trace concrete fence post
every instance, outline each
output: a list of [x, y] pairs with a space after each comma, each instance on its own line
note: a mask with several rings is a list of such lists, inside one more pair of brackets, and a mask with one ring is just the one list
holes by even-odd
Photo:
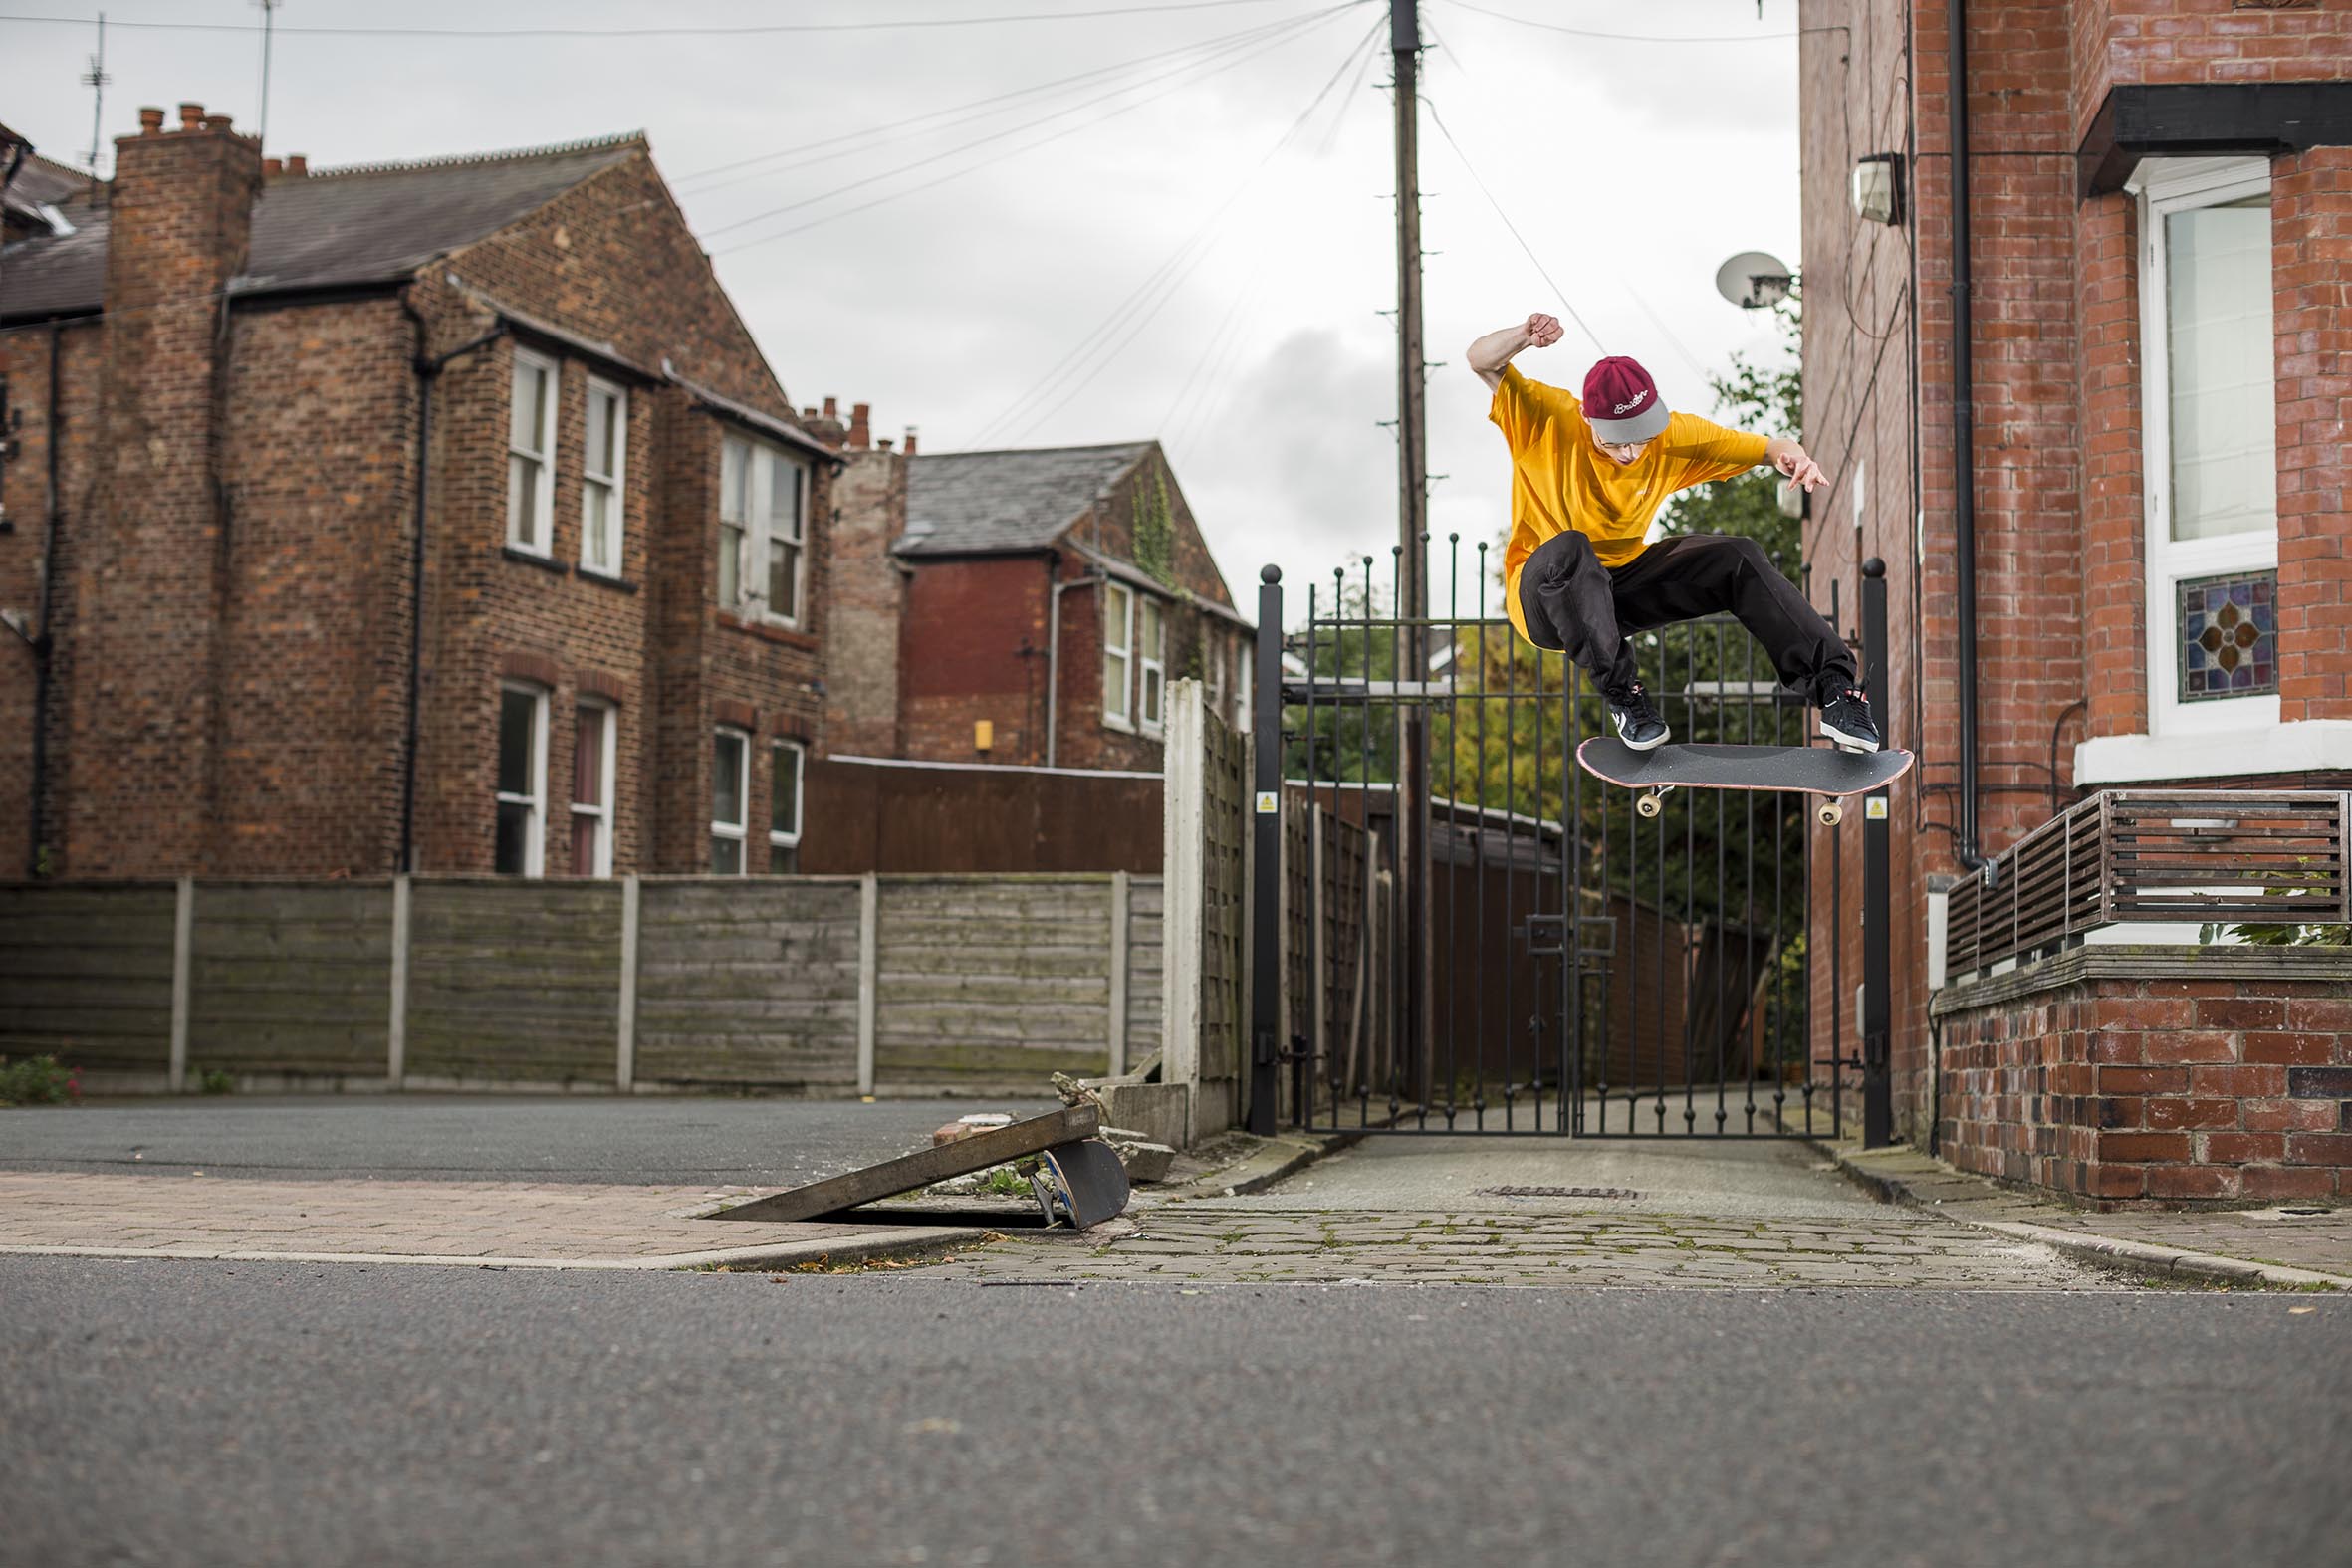
[[1192, 1137], [1200, 1081], [1201, 1006], [1205, 856], [1205, 741], [1197, 683], [1172, 684], [1164, 749], [1162, 1082], [1180, 1084], [1186, 1088], [1186, 1140]]
[[1109, 926], [1109, 975], [1107, 1075], [1120, 1077], [1126, 1070], [1126, 1041], [1128, 1005], [1131, 877], [1127, 871], [1116, 871], [1111, 876], [1111, 912]]
[[858, 950], [858, 982], [856, 1063], [858, 1092], [862, 1095], [874, 1094], [878, 1008], [878, 876], [870, 871], [860, 877], [860, 912]]
[[399, 1090], [404, 1086], [406, 1032], [409, 980], [412, 882], [409, 874], [401, 873], [392, 878], [392, 909], [390, 947], [390, 970], [386, 1075], [388, 1089]]
[[176, 889], [167, 1089], [175, 1095], [185, 1090], [188, 1058], [194, 883], [191, 877], [177, 878]]
[[633, 1089], [641, 888], [639, 876], [632, 872], [622, 878], [621, 923], [617, 1008], [616, 1091], [625, 1094]]

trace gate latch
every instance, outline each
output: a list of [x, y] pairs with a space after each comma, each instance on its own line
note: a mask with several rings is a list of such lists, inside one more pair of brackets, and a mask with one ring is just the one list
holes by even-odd
[[1522, 937], [1530, 956], [1562, 956], [1565, 952], [1565, 917], [1557, 914], [1530, 914], [1522, 929]]

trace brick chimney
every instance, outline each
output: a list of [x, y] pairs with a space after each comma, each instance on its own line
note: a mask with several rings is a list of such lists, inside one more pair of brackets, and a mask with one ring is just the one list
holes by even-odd
[[917, 446], [918, 434], [917, 427], [909, 426], [905, 428], [902, 448], [903, 454], [909, 457], [917, 455]]
[[92, 467], [99, 476], [78, 544], [76, 679], [105, 698], [73, 707], [64, 798], [71, 875], [162, 876], [203, 871], [216, 762], [211, 754], [218, 690], [216, 654], [222, 615], [217, 586], [224, 540], [218, 477], [226, 285], [247, 266], [253, 202], [263, 180], [259, 143], [193, 102], [179, 106], [179, 130], [164, 133], [160, 110], [141, 110], [139, 133], [116, 139]]
[[870, 404], [859, 402], [853, 404], [846, 438], [848, 449], [855, 451], [865, 451], [871, 449], [871, 440], [869, 420]]
[[288, 174], [299, 177], [308, 177], [308, 165], [307, 154], [296, 153], [288, 155], [285, 167]]

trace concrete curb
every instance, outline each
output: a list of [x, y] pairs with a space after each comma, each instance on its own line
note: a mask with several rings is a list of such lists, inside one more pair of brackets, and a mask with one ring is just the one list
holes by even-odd
[[815, 1238], [750, 1246], [625, 1258], [547, 1258], [543, 1257], [300, 1251], [243, 1249], [133, 1248], [88, 1246], [0, 1245], [0, 1255], [68, 1256], [132, 1259], [323, 1263], [592, 1271], [673, 1271], [719, 1266], [766, 1268], [813, 1262], [851, 1263], [878, 1257], [920, 1256], [978, 1242], [987, 1234], [981, 1229], [961, 1227], [907, 1227], [830, 1238]]
[[2177, 1249], [2017, 1222], [1968, 1220], [1971, 1225], [2048, 1245], [2089, 1265], [2127, 1272], [2300, 1289], [2352, 1290], [2352, 1277]]
[[1164, 1192], [1165, 1200], [1244, 1196], [1261, 1192], [1303, 1170], [1331, 1154], [1352, 1146], [1364, 1136], [1360, 1131], [1331, 1134], [1277, 1134], [1263, 1147], [1235, 1165]]
[[[1884, 1170], [1854, 1152], [1818, 1139], [1805, 1139], [1807, 1146], [1881, 1201], [1933, 1213], [1950, 1220], [2048, 1246], [2085, 1265], [2141, 1277], [2186, 1278], [2293, 1289], [2352, 1290], [2352, 1277], [2183, 1249], [2017, 1221], [1973, 1217], [1948, 1202], [1924, 1203], [1914, 1184], [1901, 1173]], [[1940, 1176], [1944, 1182], [1968, 1182], [1961, 1172]], [[2010, 1196], [1985, 1183], [1987, 1196]]]

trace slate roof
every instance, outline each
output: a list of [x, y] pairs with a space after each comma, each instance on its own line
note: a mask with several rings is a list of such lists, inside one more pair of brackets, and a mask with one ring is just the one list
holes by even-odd
[[902, 556], [1021, 553], [1051, 548], [1071, 524], [1152, 450], [1149, 441], [1089, 447], [917, 455], [907, 465], [907, 527], [894, 549]]
[[[591, 141], [416, 163], [372, 165], [269, 178], [254, 204], [249, 269], [229, 286], [234, 293], [254, 294], [398, 281], [433, 259], [504, 229], [591, 175], [646, 150], [641, 132]], [[108, 226], [103, 206], [71, 214], [80, 227], [72, 236], [30, 239], [8, 248], [0, 270], [0, 319], [93, 311], [102, 306]]]

